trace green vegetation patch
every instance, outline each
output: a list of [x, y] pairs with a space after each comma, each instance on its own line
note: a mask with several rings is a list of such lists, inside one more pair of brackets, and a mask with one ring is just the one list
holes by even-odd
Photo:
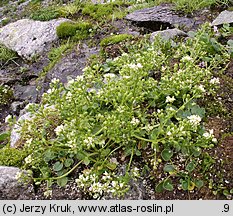
[[0, 44], [0, 65], [6, 64], [7, 63], [11, 60], [13, 60], [17, 58], [18, 57], [16, 52], [13, 51], [9, 49], [5, 46]]
[[0, 165], [3, 166], [10, 166], [21, 167], [23, 165], [24, 161], [24, 159], [27, 155], [27, 153], [25, 151], [13, 148], [9, 147], [11, 146], [5, 146], [7, 147], [3, 147], [0, 151], [1, 152], [0, 157]]
[[[229, 62], [230, 54], [227, 46], [221, 45], [217, 40], [209, 25], [205, 25], [185, 41], [174, 46], [170, 41], [163, 41], [158, 36], [152, 44], [147, 40], [140, 41], [129, 48], [128, 53], [124, 53], [113, 60], [109, 59], [103, 66], [99, 61], [84, 69], [84, 74], [70, 81], [65, 86], [56, 79], [52, 80], [50, 88], [43, 96], [40, 104], [32, 104], [27, 107], [28, 111], [32, 113], [33, 119], [22, 122], [21, 136], [24, 142], [21, 147], [23, 152], [27, 152], [22, 168], [33, 171], [36, 184], [46, 181], [51, 186], [53, 182], [63, 187], [67, 184], [71, 173], [78, 168], [80, 170], [75, 178], [77, 184], [85, 193], [93, 198], [99, 198], [110, 193], [119, 197], [123, 196], [129, 188], [129, 179], [138, 179], [141, 174], [140, 170], [146, 167], [150, 174], [150, 180], [154, 179], [156, 193], [165, 190], [171, 191], [175, 188], [181, 188], [186, 191], [197, 190], [206, 184], [204, 176], [211, 168], [206, 169], [207, 152], [217, 144], [213, 129], [205, 129], [204, 124], [206, 116], [205, 109], [198, 104], [199, 99], [215, 93], [220, 81], [213, 75], [213, 71], [219, 70]], [[50, 59], [56, 59], [58, 54], [50, 53]], [[127, 169], [119, 176], [119, 171], [123, 166]], [[109, 73], [102, 74], [107, 67]]]
[[61, 14], [58, 9], [57, 7], [51, 6], [49, 7], [43, 8], [39, 8], [39, 9], [33, 12], [32, 13], [30, 16], [31, 19], [36, 20], [43, 21], [47, 21], [58, 18], [62, 15]]
[[100, 46], [104, 47], [105, 46], [116, 44], [126, 40], [134, 38], [132, 37], [134, 36], [127, 34], [121, 34], [117, 35], [112, 35], [105, 38], [101, 40], [100, 45]]
[[5, 105], [9, 103], [9, 102], [13, 97], [13, 93], [11, 89], [7, 86], [0, 84], [0, 106], [3, 105]]
[[87, 3], [83, 5], [82, 12], [83, 15], [87, 15], [98, 21], [102, 21], [115, 18], [121, 18], [125, 15], [124, 11], [121, 7], [122, 4], [123, 6], [123, 1], [119, 1], [115, 2], [102, 4], [99, 4]]
[[85, 22], [74, 23], [70, 22], [64, 22], [59, 25], [56, 30], [58, 37], [62, 39], [72, 38], [76, 40], [79, 40], [87, 38], [89, 36], [91, 28], [92, 28], [92, 24]]

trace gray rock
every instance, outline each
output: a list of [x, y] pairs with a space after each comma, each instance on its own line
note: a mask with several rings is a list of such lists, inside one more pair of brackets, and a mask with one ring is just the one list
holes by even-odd
[[56, 27], [60, 25], [63, 22], [68, 21], [67, 19], [58, 19], [45, 22], [37, 21], [26, 19], [19, 20], [13, 23], [8, 24], [0, 29], [0, 43], [13, 50], [17, 52], [19, 56], [20, 56], [28, 60], [30, 60], [34, 57], [42, 53], [47, 49], [48, 49], [49, 45], [53, 42], [58, 38], [56, 34]]
[[20, 143], [21, 139], [21, 125], [19, 125], [19, 122], [27, 120], [31, 120], [32, 118], [32, 117], [31, 113], [27, 112], [28, 113], [23, 114], [18, 120], [16, 124], [14, 126], [11, 132], [10, 142], [10, 146], [13, 148], [17, 146]]
[[20, 168], [12, 167], [0, 166], [0, 200], [7, 199], [5, 200], [13, 199], [11, 200], [22, 199], [33, 199], [34, 195], [35, 196], [34, 192], [34, 188], [32, 184], [31, 185], [30, 180], [26, 183], [21, 182], [16, 178], [19, 173], [25, 173], [23, 174], [27, 175], [27, 173], [19, 169]]
[[37, 86], [31, 85], [24, 86], [20, 85], [15, 85], [14, 88], [14, 96], [15, 100], [31, 102], [32, 103], [36, 102], [37, 98], [37, 94], [38, 94], [36, 87]]
[[20, 109], [23, 107], [24, 103], [25, 102], [22, 102], [16, 101], [11, 104], [11, 109], [13, 113], [13, 114], [18, 115], [19, 115]]
[[181, 36], [185, 36], [183, 37], [189, 36], [186, 33], [176, 28], [172, 29], [171, 29], [160, 31], [154, 32], [152, 33], [150, 38], [151, 42], [154, 41], [154, 38], [159, 35], [160, 37], [161, 35], [161, 38], [165, 40], [174, 39], [176, 37]]
[[65, 56], [55, 65], [53, 69], [48, 72], [46, 76], [46, 82], [50, 82], [53, 78], [59, 79], [62, 83], [67, 83], [68, 80], [76, 78], [78, 75], [82, 75], [83, 73], [83, 68], [86, 66], [88, 58], [93, 54], [98, 54], [99, 50], [99, 49], [95, 47], [90, 49], [87, 45], [83, 44], [78, 47], [72, 51], [72, 52]]
[[229, 24], [233, 23], [233, 11], [229, 11], [225, 10], [226, 11], [222, 11], [218, 16], [211, 24], [213, 26], [215, 26], [225, 24]]
[[162, 27], [162, 29], [173, 28], [178, 26], [187, 29], [191, 29], [195, 22], [194, 19], [180, 16], [174, 11], [172, 9], [170, 5], [165, 5], [167, 6], [157, 6], [150, 8], [143, 9], [135, 11], [134, 12], [127, 15], [126, 18], [128, 20], [134, 22], [139, 26], [155, 31], [161, 30]]

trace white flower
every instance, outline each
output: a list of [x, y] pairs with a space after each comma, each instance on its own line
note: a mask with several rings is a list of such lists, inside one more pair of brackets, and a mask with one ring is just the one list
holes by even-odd
[[131, 77], [129, 76], [125, 76], [127, 75], [121, 77], [124, 79], [129, 79]]
[[93, 141], [95, 140], [91, 137], [89, 137], [85, 139], [84, 142], [87, 146], [89, 148], [93, 146], [94, 145]]
[[138, 125], [140, 123], [139, 119], [135, 118], [134, 116], [131, 121], [131, 124], [136, 125]]
[[53, 93], [55, 90], [55, 88], [51, 88], [53, 89], [48, 89], [47, 92], [49, 94]]
[[212, 78], [210, 81], [211, 84], [220, 84], [219, 78]]
[[53, 78], [51, 81], [51, 83], [55, 84], [59, 82], [60, 80], [56, 78]]
[[56, 131], [54, 132], [58, 135], [61, 134], [64, 129], [64, 125], [59, 125], [61, 126], [57, 126], [54, 131]]
[[217, 142], [217, 140], [215, 137], [214, 139], [213, 133], [213, 129], [210, 129], [209, 132], [206, 132], [202, 135], [207, 139], [213, 138], [214, 140], [214, 141], [212, 140], [214, 142], [215, 142], [215, 138]]
[[201, 121], [201, 117], [198, 115], [192, 115], [187, 117], [190, 123], [195, 125], [199, 125], [199, 124]]
[[212, 142], [217, 143], [217, 139], [215, 137], [214, 139], [213, 137]]
[[19, 172], [16, 173], [15, 177], [17, 180], [21, 178], [23, 174], [20, 170]]
[[70, 79], [68, 82], [68, 86], [72, 85], [75, 81], [74, 79]]
[[172, 134], [169, 130], [167, 133], [168, 136], [171, 136]]
[[194, 60], [189, 56], [185, 56], [180, 60], [182, 61], [186, 62], [184, 61], [189, 61]]
[[32, 103], [28, 103], [25, 107], [24, 109], [26, 110], [30, 109], [30, 107], [34, 104]]
[[136, 66], [136, 64], [132, 64], [132, 63], [128, 65], [131, 69], [135, 69], [135, 70], [143, 67], [139, 62]]
[[[83, 75], [80, 75], [76, 77], [76, 81], [83, 81], [84, 77]], [[85, 68], [82, 70], [85, 71]], [[87, 71], [87, 68], [86, 69]]]
[[199, 88], [204, 94], [205, 90], [205, 89], [203, 85], [199, 85], [201, 86], [198, 86], [198, 90]]
[[11, 117], [13, 116], [9, 115], [7, 117], [6, 115], [5, 122], [5, 123], [9, 123], [9, 121], [13, 118]]
[[218, 33], [218, 27], [216, 26], [215, 25], [213, 29], [215, 33]]
[[166, 103], [173, 103], [176, 99], [175, 100], [174, 96], [170, 97], [171, 96], [167, 96], [166, 99]]
[[140, 176], [139, 169], [136, 167], [134, 167], [131, 172], [132, 172], [132, 176], [135, 177], [139, 177]]
[[29, 156], [25, 158], [25, 162], [26, 164], [30, 164], [32, 161], [32, 156], [30, 154]]
[[33, 139], [34, 138], [31, 138], [27, 140], [26, 143], [26, 144], [30, 145], [32, 143]]

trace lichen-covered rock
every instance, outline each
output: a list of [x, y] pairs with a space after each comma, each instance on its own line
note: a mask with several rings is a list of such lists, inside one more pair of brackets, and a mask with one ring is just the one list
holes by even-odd
[[161, 31], [153, 32], [151, 35], [150, 40], [153, 41], [154, 41], [154, 38], [159, 35], [162, 39], [166, 40], [173, 39], [176, 37], [181, 36], [185, 36], [183, 37], [189, 36], [186, 33], [176, 28], [172, 29], [169, 29]]
[[56, 32], [56, 27], [60, 25], [63, 21], [64, 22], [69, 20], [62, 18], [60, 19], [52, 20], [45, 22], [37, 21], [26, 19], [19, 20], [13, 23], [8, 24], [0, 29], [0, 44], [2, 44], [18, 53], [18, 55], [28, 60], [30, 60], [34, 57], [44, 52], [49, 46], [53, 42], [58, 39]]
[[131, 13], [126, 16], [126, 19], [135, 23], [139, 26], [155, 31], [161, 30], [162, 27], [162, 29], [173, 28], [177, 26], [187, 29], [191, 29], [195, 23], [194, 19], [178, 15], [175, 11], [173, 11], [170, 5], [161, 6], [163, 5], [160, 6], [156, 6], [151, 8], [147, 8], [135, 11]]
[[233, 11], [229, 11], [225, 10], [226, 11], [222, 11], [218, 16], [211, 24], [213, 26], [215, 26], [225, 24], [229, 24], [233, 23]]
[[12, 200], [21, 199], [31, 199], [35, 196], [34, 192], [34, 188], [32, 184], [30, 182], [30, 178], [28, 178], [28, 182], [22, 182], [18, 180], [19, 175], [22, 175], [22, 173], [26, 176], [28, 176], [26, 172], [19, 169], [20, 168], [12, 167], [0, 166], [0, 200], [7, 199], [7, 200], [12, 199]]

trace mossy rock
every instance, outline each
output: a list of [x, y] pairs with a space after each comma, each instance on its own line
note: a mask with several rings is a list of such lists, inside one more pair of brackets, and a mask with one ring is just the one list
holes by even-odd
[[101, 40], [103, 41], [100, 42], [100, 46], [103, 47], [107, 47], [105, 46], [116, 44], [126, 40], [132, 39], [133, 37], [132, 35], [126, 34], [120, 34], [118, 35], [112, 35]]
[[9, 146], [6, 146], [1, 149], [0, 150], [0, 166], [10, 166], [21, 167], [23, 165], [24, 161], [24, 159], [27, 155], [25, 151], [23, 150], [16, 149]]
[[72, 38], [76, 40], [79, 40], [87, 38], [90, 33], [90, 31], [89, 31], [92, 27], [93, 26], [89, 23], [85, 22], [76, 23], [68, 22], [63, 22], [57, 27], [56, 31], [59, 38], [63, 39]]

